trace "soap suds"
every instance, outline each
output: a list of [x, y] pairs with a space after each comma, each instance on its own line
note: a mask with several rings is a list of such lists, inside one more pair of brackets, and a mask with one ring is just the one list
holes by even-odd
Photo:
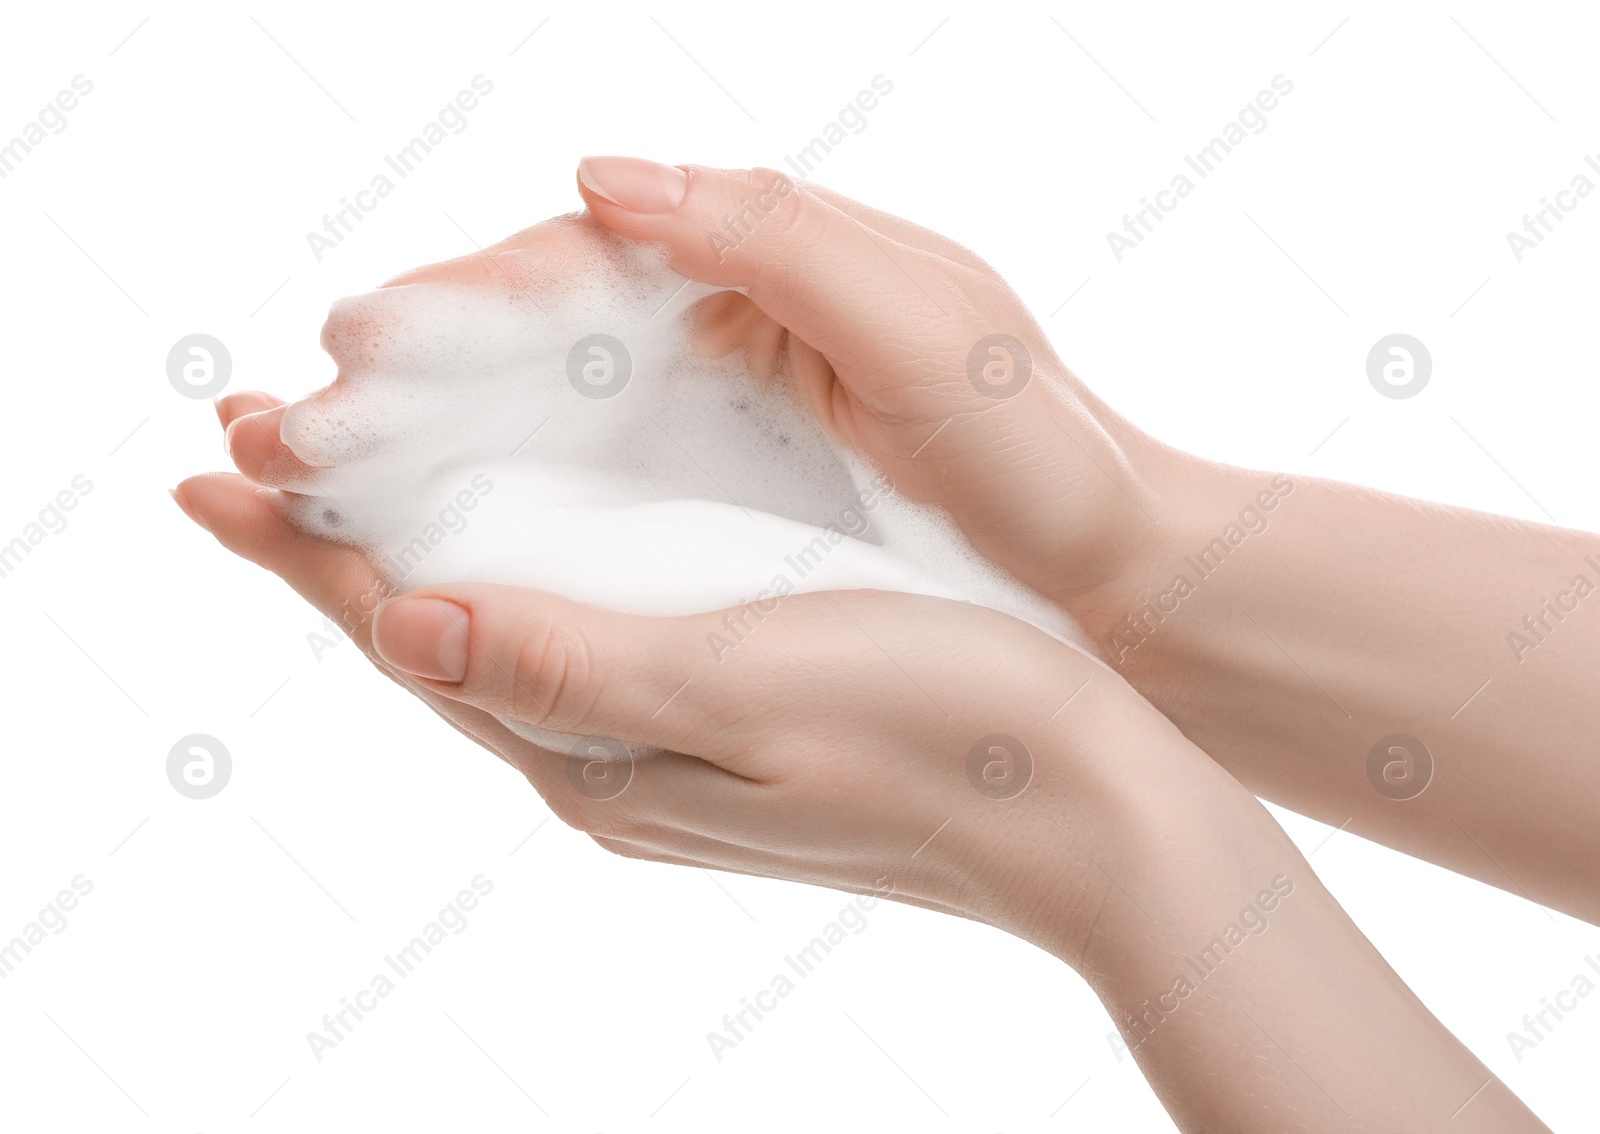
[[[896, 495], [886, 477], [831, 441], [800, 401], [783, 369], [769, 381], [749, 374], [738, 352], [719, 361], [696, 357], [690, 348], [692, 305], [717, 290], [673, 274], [662, 250], [617, 238], [583, 215], [545, 222], [524, 246], [496, 252], [478, 279], [400, 284], [336, 302], [323, 330], [322, 343], [339, 367], [335, 384], [284, 412], [280, 439], [313, 471], [282, 483], [297, 527], [365, 550], [398, 590], [462, 580], [536, 588], [626, 613], [673, 616], [716, 611], [783, 594], [846, 589], [894, 590], [971, 601], [1023, 619], [1066, 641], [1083, 639], [1060, 611], [979, 557], [943, 512]], [[579, 740], [507, 720], [517, 734], [564, 752]]]

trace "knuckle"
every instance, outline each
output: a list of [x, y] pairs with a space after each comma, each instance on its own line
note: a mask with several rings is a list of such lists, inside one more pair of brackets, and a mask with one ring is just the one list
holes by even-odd
[[582, 830], [593, 838], [599, 837], [613, 839], [618, 839], [624, 836], [624, 825], [619, 821], [614, 808], [608, 805], [609, 801], [602, 802], [586, 801], [583, 806], [584, 820]]
[[595, 803], [586, 802], [583, 808], [583, 824], [581, 829], [592, 838], [631, 843], [644, 842], [650, 831], [650, 826], [620, 807], [617, 800], [608, 800]]
[[818, 227], [826, 217], [816, 198], [805, 192], [789, 175], [774, 169], [759, 167], [746, 172], [736, 200], [730, 203], [734, 212], [750, 216], [758, 227], [759, 239], [764, 242], [785, 242], [819, 234]]
[[607, 841], [634, 844], [646, 843], [653, 830], [652, 825], [618, 804], [617, 800], [592, 800], [575, 791], [550, 790], [542, 795], [552, 814], [566, 826], [583, 833], [598, 842]]
[[572, 732], [585, 720], [595, 700], [597, 676], [592, 652], [585, 638], [574, 626], [551, 621], [535, 628], [523, 636], [517, 644], [509, 671], [513, 685], [508, 699], [513, 712], [521, 719], [557, 731]]
[[633, 842], [647, 842], [658, 830], [650, 811], [627, 791], [628, 783], [624, 782], [620, 788], [601, 788], [605, 794], [596, 794], [587, 784], [585, 778], [585, 757], [569, 756], [564, 759], [565, 766], [549, 776], [541, 793], [554, 814], [568, 826], [594, 837], [602, 837]]

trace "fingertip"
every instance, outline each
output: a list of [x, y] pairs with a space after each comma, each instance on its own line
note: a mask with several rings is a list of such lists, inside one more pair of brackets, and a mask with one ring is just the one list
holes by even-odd
[[302, 484], [315, 475], [312, 467], [300, 459], [281, 438], [282, 424], [287, 407], [281, 404], [236, 418], [225, 428], [224, 449], [240, 473], [256, 483], [269, 486], [285, 486]]
[[496, 282], [495, 262], [490, 250], [481, 250], [457, 258], [406, 270], [380, 284], [379, 290], [420, 284], [451, 283], [482, 285]]
[[853, 358], [876, 365], [886, 352], [882, 336], [863, 335], [862, 313], [891, 311], [909, 335], [947, 321], [950, 313], [933, 299], [939, 280], [918, 277], [955, 267], [946, 259], [898, 243], [808, 192], [790, 175], [774, 168], [727, 170], [697, 165], [670, 167], [610, 156], [580, 161], [579, 188], [598, 223], [625, 239], [666, 245], [673, 270], [698, 282], [726, 288], [743, 288], [765, 315], [835, 358]]
[[181, 483], [179, 486], [168, 490], [170, 496], [187, 517], [203, 530], [210, 531], [206, 523], [195, 509], [193, 504], [182, 490]]
[[592, 206], [596, 199], [633, 214], [654, 215], [670, 213], [682, 203], [688, 190], [689, 173], [683, 168], [634, 157], [607, 155], [582, 157], [577, 165], [577, 176], [581, 193]]
[[241, 391], [233, 394], [213, 397], [212, 403], [221, 425], [225, 430], [238, 418], [283, 406], [285, 401], [260, 391]]
[[221, 539], [244, 523], [258, 522], [266, 510], [274, 506], [263, 496], [268, 490], [259, 489], [237, 473], [211, 472], [186, 478], [170, 491], [177, 504], [197, 525]]
[[365, 647], [367, 616], [390, 588], [368, 559], [356, 548], [333, 543], [301, 530], [291, 522], [282, 505], [284, 492], [254, 484], [237, 473], [211, 472], [184, 479], [172, 492], [186, 511], [226, 549], [280, 576], [322, 611], [341, 620], [350, 635]]

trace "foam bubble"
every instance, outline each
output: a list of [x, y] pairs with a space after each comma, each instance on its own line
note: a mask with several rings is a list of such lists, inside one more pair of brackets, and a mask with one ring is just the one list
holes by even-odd
[[[281, 439], [313, 471], [288, 484], [291, 519], [307, 531], [364, 549], [398, 590], [458, 580], [533, 587], [630, 614], [691, 615], [818, 590], [879, 589], [963, 599], [1009, 613], [1067, 641], [1082, 639], [1060, 611], [978, 556], [943, 512], [898, 496], [888, 478], [832, 442], [794, 393], [784, 370], [765, 382], [748, 373], [740, 354], [708, 361], [691, 350], [691, 305], [717, 290], [673, 274], [661, 250], [619, 239], [584, 215], [551, 221], [518, 237], [456, 280], [399, 284], [334, 303], [321, 340], [339, 367], [334, 385], [284, 412]], [[564, 752], [577, 739], [506, 721], [517, 733]]]

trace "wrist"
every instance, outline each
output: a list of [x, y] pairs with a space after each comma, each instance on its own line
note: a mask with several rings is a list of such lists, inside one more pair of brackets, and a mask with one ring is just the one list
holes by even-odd
[[1129, 596], [1141, 590], [1164, 556], [1164, 548], [1184, 530], [1196, 497], [1209, 497], [1225, 474], [1225, 468], [1167, 445], [1113, 411], [1064, 366], [1055, 380], [1028, 391], [1034, 401], [1018, 408], [1026, 417], [1014, 448], [1025, 465], [1015, 476], [1035, 504], [1017, 547], [1004, 563], [1028, 584], [1065, 609], [1089, 629], [1109, 631], [1111, 621], [1124, 617]]
[[1218, 892], [1217, 903], [1256, 880], [1264, 862], [1297, 858], [1291, 843], [1257, 800], [1116, 675], [1085, 665], [1096, 672], [1058, 721], [1056, 731], [1027, 731], [1035, 765], [1029, 789], [1010, 802], [1004, 830], [989, 830], [970, 861], [980, 862], [960, 902], [967, 914], [1042, 947], [1088, 977], [1120, 971], [1128, 942], [1147, 942], [1152, 931], [1187, 913], [1198, 894]]
[[1219, 590], [1219, 581], [1236, 590], [1260, 536], [1271, 527], [1280, 506], [1296, 491], [1297, 480], [1286, 474], [1248, 470], [1217, 463], [1154, 443], [1141, 453], [1149, 510], [1154, 519], [1145, 536], [1119, 563], [1117, 570], [1093, 588], [1059, 601], [1077, 618], [1106, 662], [1123, 674], [1187, 640], [1181, 630], [1200, 596]]

